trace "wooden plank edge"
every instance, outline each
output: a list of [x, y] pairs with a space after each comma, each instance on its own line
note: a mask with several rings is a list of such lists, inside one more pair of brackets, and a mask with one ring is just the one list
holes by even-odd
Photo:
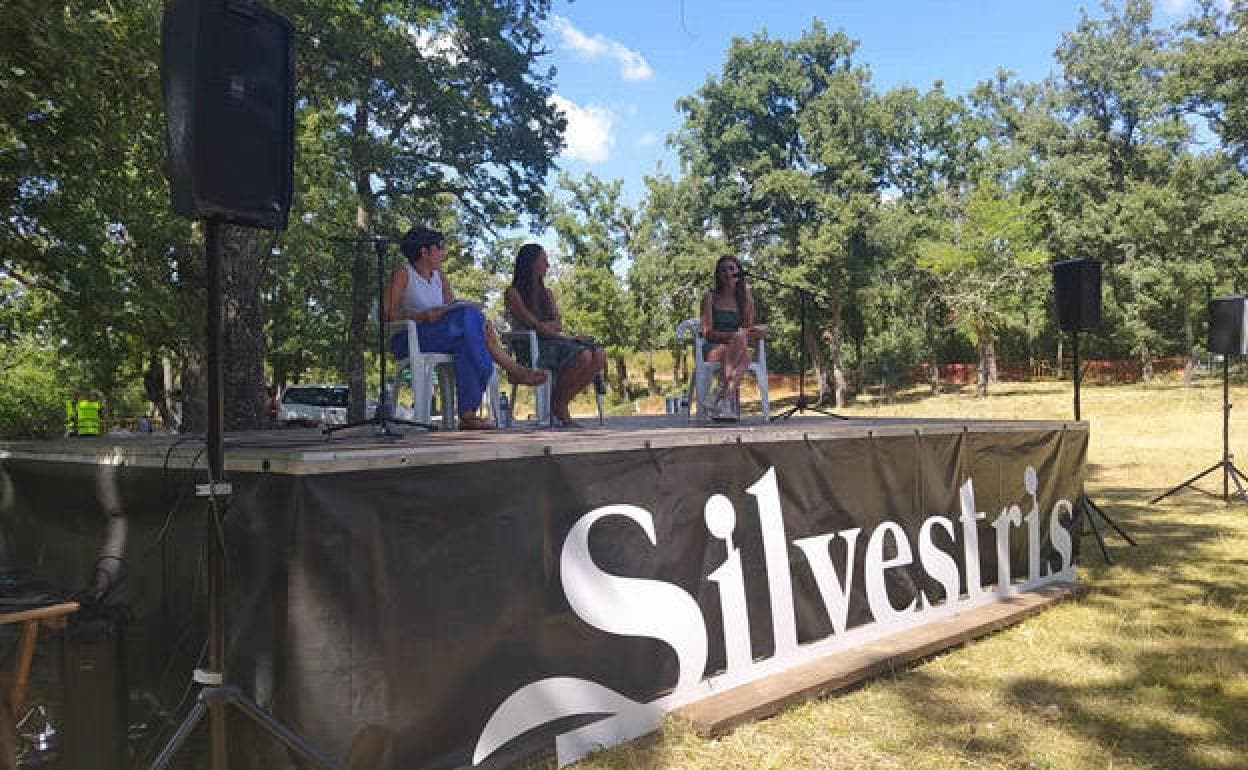
[[762, 680], [738, 687], [677, 709], [671, 714], [674, 718], [690, 725], [699, 737], [710, 738], [723, 735], [742, 724], [772, 716], [789, 707], [897, 670], [916, 661], [1006, 628], [1036, 615], [1059, 602], [1087, 594], [1087, 586], [1075, 582], [1059, 581], [1025, 593], [1012, 596], [862, 646], [793, 668]]

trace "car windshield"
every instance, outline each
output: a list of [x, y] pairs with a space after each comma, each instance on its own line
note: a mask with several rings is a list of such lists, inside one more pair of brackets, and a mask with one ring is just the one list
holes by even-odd
[[299, 386], [288, 388], [282, 398], [283, 403], [289, 404], [322, 407], [346, 407], [348, 400], [348, 389], [344, 387]]

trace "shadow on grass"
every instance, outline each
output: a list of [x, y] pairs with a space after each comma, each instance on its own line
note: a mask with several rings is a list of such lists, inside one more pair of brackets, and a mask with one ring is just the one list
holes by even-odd
[[[1098, 746], [1103, 756], [1083, 756], [1079, 766], [1101, 766], [1126, 759], [1141, 766], [1194, 768], [1242, 766], [1248, 753], [1248, 699], [1241, 684], [1248, 676], [1248, 648], [1241, 640], [1248, 607], [1248, 559], [1223, 557], [1229, 540], [1243, 538], [1242, 510], [1221, 505], [1149, 505], [1154, 490], [1121, 487], [1096, 489], [1099, 504], [1139, 542], [1138, 548], [1109, 537], [1116, 566], [1102, 564], [1090, 534], [1083, 537], [1085, 563], [1080, 578], [1092, 589], [1078, 604], [1093, 613], [1092, 631], [1050, 629], [1062, 649], [1051, 650], [1053, 657], [1096, 661], [1086, 671], [1074, 670], [1050, 676], [1027, 676], [1004, 682], [1000, 693], [1016, 714], [1033, 715], [1054, 730]], [[988, 736], [974, 725], [993, 720], [993, 715], [961, 704], [948, 678], [919, 668], [903, 675], [915, 719], [931, 719], [934, 713], [953, 729], [925, 732], [950, 752], [983, 754], [1016, 765], [1026, 737], [1010, 727]]]

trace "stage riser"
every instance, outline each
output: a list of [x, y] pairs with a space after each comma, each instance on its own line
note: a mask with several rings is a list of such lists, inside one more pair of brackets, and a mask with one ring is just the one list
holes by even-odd
[[[1069, 512], [1083, 479], [1085, 430], [1014, 429], [753, 442], [606, 452], [556, 453], [510, 459], [316, 475], [235, 474], [229, 523], [231, 680], [273, 698], [277, 713], [329, 754], [345, 758], [355, 733], [371, 725], [393, 734], [393, 768], [507, 764], [529, 749], [559, 745], [562, 760], [653, 727], [665, 712], [701, 698], [1031, 587], [1073, 578]], [[169, 520], [174, 500], [195, 475], [126, 467], [112, 472], [127, 523], [128, 578], [115, 597], [134, 606], [139, 619], [129, 635], [132, 686], [180, 695], [186, 680], [159, 683], [154, 661], [191, 659], [198, 644], [172, 645], [198, 617], [194, 601], [196, 544], [202, 532], [202, 504], [187, 494]], [[4, 534], [24, 562], [69, 581], [86, 576], [110, 530], [97, 498], [99, 465], [5, 460], [11, 494], [3, 514]], [[1003, 557], [1011, 584], [997, 585]], [[164, 527], [166, 544], [150, 545]]]

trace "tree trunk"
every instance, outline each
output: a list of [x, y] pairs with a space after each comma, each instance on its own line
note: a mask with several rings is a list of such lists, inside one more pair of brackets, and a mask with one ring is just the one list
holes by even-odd
[[154, 353], [149, 356], [148, 365], [143, 374], [143, 382], [145, 394], [159, 415], [163, 426], [167, 429], [172, 427], [176, 424], [173, 412], [168, 399], [169, 390], [166, 384], [165, 367], [161, 364], [166, 363]]
[[976, 395], [980, 398], [987, 396], [989, 383], [993, 382], [992, 371], [995, 367], [995, 354], [990, 331], [986, 323], [979, 322], [977, 326], [977, 339], [978, 361], [976, 377]]
[[206, 431], [207, 424], [206, 397], [206, 379], [203, 327], [202, 319], [199, 327], [200, 333], [191, 340], [187, 348], [182, 351], [183, 368], [181, 375], [181, 397], [180, 432], [200, 433]]
[[184, 317], [190, 330], [177, 354], [182, 366], [179, 378], [180, 386], [176, 394], [180, 412], [175, 417], [180, 432], [203, 433], [207, 427], [205, 354], [206, 348], [205, 253], [202, 248], [204, 242], [202, 225], [196, 222], [192, 228], [199, 246], [178, 263], [179, 280], [183, 282], [184, 295], [187, 305]]
[[941, 387], [935, 325], [931, 319], [931, 307], [925, 304], [922, 318], [924, 329], [924, 338], [927, 346], [929, 370], [928, 374], [930, 393], [934, 396], [939, 395]]
[[828, 367], [831, 377], [835, 408], [840, 409], [846, 405], [848, 388], [843, 363], [843, 344], [839, 308], [829, 315], [832, 320], [832, 328], [825, 334], [829, 347]]
[[614, 387], [621, 398], [628, 398], [628, 375], [626, 361], [622, 354], [614, 355], [615, 371], [616, 369]]
[[[833, 388], [831, 384], [827, 365], [817, 331], [812, 324], [808, 323], [805, 330], [805, 336], [801, 343], [806, 351], [807, 363], [813, 370], [815, 380], [813, 389], [817, 402], [822, 402], [826, 395], [833, 394]], [[804, 377], [805, 371], [798, 371], [799, 378]]]
[[648, 344], [645, 351], [646, 357], [646, 363], [645, 374], [647, 385], [648, 395], [652, 397], [659, 394], [654, 365], [654, 356], [652, 347]]
[[222, 226], [222, 243], [224, 351], [223, 368], [224, 430], [255, 430], [264, 426], [266, 397], [263, 365], [265, 350], [264, 325], [260, 294], [262, 252], [265, 246], [265, 235], [260, 229], [232, 226]]
[[1141, 367], [1141, 378], [1144, 383], [1148, 383], [1152, 381], [1154, 373], [1153, 366], [1153, 358], [1147, 344], [1143, 344], [1140, 351]]

